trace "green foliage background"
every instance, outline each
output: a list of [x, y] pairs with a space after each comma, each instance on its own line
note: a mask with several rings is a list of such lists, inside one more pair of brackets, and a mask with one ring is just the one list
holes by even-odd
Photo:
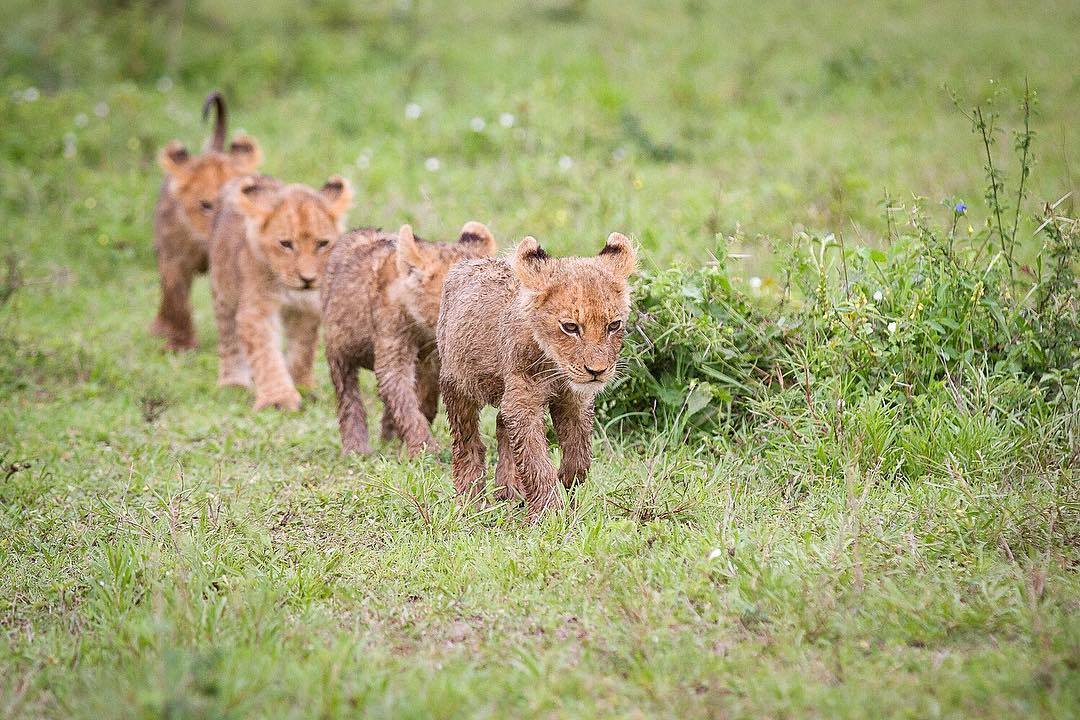
[[[746, 3], [613, 1], [467, 2], [9, 0], [0, 6], [0, 217], [5, 247], [0, 282], [0, 715], [18, 717], [1074, 717], [1080, 704], [1080, 497], [1075, 473], [1078, 443], [1075, 120], [1080, 113], [1080, 8], [1073, 2]], [[359, 189], [351, 221], [448, 235], [470, 217], [489, 223], [503, 248], [532, 233], [553, 253], [594, 253], [614, 228], [634, 235], [644, 257], [622, 383], [603, 397], [592, 473], [566, 512], [532, 527], [515, 507], [458, 508], [443, 454], [408, 462], [393, 443], [371, 458], [340, 458], [330, 385], [323, 376], [300, 414], [252, 413], [248, 394], [215, 388], [214, 332], [204, 280], [195, 289], [200, 351], [172, 357], [146, 331], [157, 297], [149, 225], [160, 178], [154, 155], [173, 136], [197, 147], [207, 135], [197, 109], [210, 88], [226, 92], [233, 122], [263, 142], [268, 173], [311, 184], [341, 172]], [[964, 115], [977, 105], [991, 121], [992, 183], [982, 140]], [[1026, 85], [1037, 91], [1029, 134], [1021, 104]], [[1033, 137], [1026, 163], [1013, 146]]]

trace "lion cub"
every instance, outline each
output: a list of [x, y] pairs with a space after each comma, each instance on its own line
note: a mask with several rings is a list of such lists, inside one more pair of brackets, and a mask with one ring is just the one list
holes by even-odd
[[[486, 405], [499, 406], [496, 425], [498, 452], [496, 479], [499, 497], [522, 495], [527, 502], [529, 517], [534, 520], [562, 503], [555, 486], [559, 479], [568, 489], [584, 478], [591, 464], [590, 440], [596, 394], [613, 378], [629, 309], [628, 277], [636, 268], [636, 254], [629, 240], [619, 233], [612, 233], [598, 256], [555, 259], [547, 255], [533, 237], [524, 238], [511, 259], [476, 260], [457, 265], [447, 274], [436, 335], [441, 363], [440, 384], [453, 438], [452, 467], [455, 487], [460, 497], [469, 498], [483, 492], [485, 450], [478, 431], [479, 410]], [[554, 430], [562, 450], [562, 463], [557, 473], [550, 459], [544, 415], [549, 408]]]
[[158, 158], [165, 175], [154, 214], [154, 245], [160, 276], [161, 300], [151, 331], [165, 338], [167, 349], [175, 351], [194, 348], [196, 343], [189, 297], [194, 275], [208, 271], [208, 238], [213, 218], [220, 204], [219, 193], [225, 183], [234, 177], [254, 172], [263, 157], [255, 140], [245, 135], [237, 135], [225, 151], [226, 115], [224, 98], [216, 91], [207, 97], [203, 109], [204, 120], [212, 106], [216, 108], [216, 119], [213, 137], [206, 152], [193, 157], [179, 140], [169, 142]]
[[[222, 193], [225, 203], [214, 224], [210, 240], [212, 294], [219, 335], [219, 385], [255, 386], [255, 410], [270, 406], [291, 410], [299, 409], [301, 398], [295, 386], [313, 385], [313, 361], [320, 319], [319, 289], [327, 260], [343, 230], [345, 216], [352, 202], [352, 189], [346, 180], [334, 175], [318, 191], [301, 184], [285, 184], [268, 177], [247, 177], [232, 181]], [[287, 359], [281, 349], [282, 324], [287, 342]]]
[[396, 236], [367, 229], [353, 231], [343, 236], [328, 260], [323, 305], [327, 362], [338, 400], [338, 415], [343, 452], [370, 452], [365, 410], [356, 381], [359, 368], [374, 369], [384, 407], [381, 435], [385, 441], [398, 434], [411, 454], [436, 445], [429, 427], [438, 407], [438, 361], [434, 339], [444, 279], [450, 267], [462, 260], [490, 256], [497, 249], [490, 229], [478, 222], [465, 223], [456, 243], [431, 243], [415, 238], [410, 225], [403, 225]]

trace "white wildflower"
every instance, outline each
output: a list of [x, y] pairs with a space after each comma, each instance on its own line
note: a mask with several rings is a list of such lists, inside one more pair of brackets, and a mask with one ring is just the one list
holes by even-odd
[[708, 554], [706, 559], [709, 561], [712, 561], [722, 556], [724, 552], [718, 548], [713, 548]]
[[558, 162], [559, 168], [564, 171], [567, 171], [571, 169], [573, 165], [573, 159], [567, 155], [563, 155]]
[[486, 126], [485, 120], [481, 117], [477, 116], [472, 118], [470, 122], [470, 126], [471, 130], [478, 133], [483, 131]]
[[424, 167], [430, 172], [438, 172], [441, 166], [440, 160], [436, 157], [430, 157], [425, 160]]
[[892, 321], [888, 323], [887, 327], [888, 331], [890, 334], [895, 333], [895, 332], [897, 328], [897, 323], [894, 321]]
[[408, 103], [405, 108], [405, 116], [407, 119], [414, 120], [419, 118], [422, 113], [422, 109], [418, 103]]
[[88, 123], [88, 116], [84, 113], [78, 113], [74, 118], [74, 122], [75, 126], [80, 128], [85, 127]]
[[104, 118], [108, 116], [110, 110], [108, 104], [104, 101], [100, 101], [95, 105], [94, 110], [95, 115], [100, 118]]
[[22, 97], [25, 102], [34, 102], [40, 98], [40, 91], [35, 87], [31, 86], [24, 91]]
[[879, 302], [884, 298], [883, 294], [881, 290], [876, 290], [873, 295], [873, 299], [877, 302]]
[[156, 87], [159, 92], [166, 93], [172, 90], [174, 86], [173, 80], [167, 76], [163, 76], [156, 82]]
[[762, 280], [759, 276], [754, 276], [749, 279], [749, 284], [750, 288], [757, 290], [762, 286]]
[[515, 119], [514, 115], [508, 112], [500, 113], [499, 121], [500, 125], [506, 128], [510, 128], [514, 126], [515, 123]]

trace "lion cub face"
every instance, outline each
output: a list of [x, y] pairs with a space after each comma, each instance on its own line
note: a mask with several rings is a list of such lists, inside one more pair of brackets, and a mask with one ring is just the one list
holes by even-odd
[[594, 258], [575, 257], [556, 259], [547, 255], [534, 238], [528, 236], [517, 247], [512, 265], [521, 287], [519, 298], [527, 322], [539, 347], [550, 358], [573, 389], [581, 392], [596, 393], [614, 376], [618, 355], [622, 345], [629, 308], [628, 278], [636, 266], [636, 254], [628, 238], [618, 233], [612, 233], [600, 253]]
[[181, 142], [172, 140], [159, 155], [159, 163], [168, 177], [170, 191], [182, 207], [184, 220], [196, 235], [206, 238], [209, 234], [213, 217], [217, 209], [220, 189], [232, 178], [254, 172], [263, 159], [258, 143], [248, 136], [240, 135], [235, 138], [226, 152], [210, 151], [198, 156], [192, 156]]
[[236, 190], [234, 203], [246, 219], [249, 247], [265, 261], [281, 284], [290, 289], [311, 290], [319, 288], [330, 251], [344, 230], [344, 220], [353, 198], [351, 186], [344, 178], [333, 176], [317, 191], [304, 185], [295, 184], [276, 188], [255, 177], [242, 179]]
[[481, 223], [472, 220], [463, 226], [456, 244], [419, 242], [414, 236], [410, 225], [403, 225], [398, 233], [396, 262], [400, 279], [397, 290], [399, 299], [416, 321], [432, 328], [437, 325], [444, 281], [450, 268], [460, 261], [471, 258], [489, 257], [496, 251], [496, 242], [490, 230]]

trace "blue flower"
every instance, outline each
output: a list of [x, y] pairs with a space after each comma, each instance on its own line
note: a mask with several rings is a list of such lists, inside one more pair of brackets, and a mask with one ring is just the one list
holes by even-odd
[[967, 205], [961, 201], [956, 204], [954, 208], [954, 212], [958, 215], [964, 215], [967, 209]]

